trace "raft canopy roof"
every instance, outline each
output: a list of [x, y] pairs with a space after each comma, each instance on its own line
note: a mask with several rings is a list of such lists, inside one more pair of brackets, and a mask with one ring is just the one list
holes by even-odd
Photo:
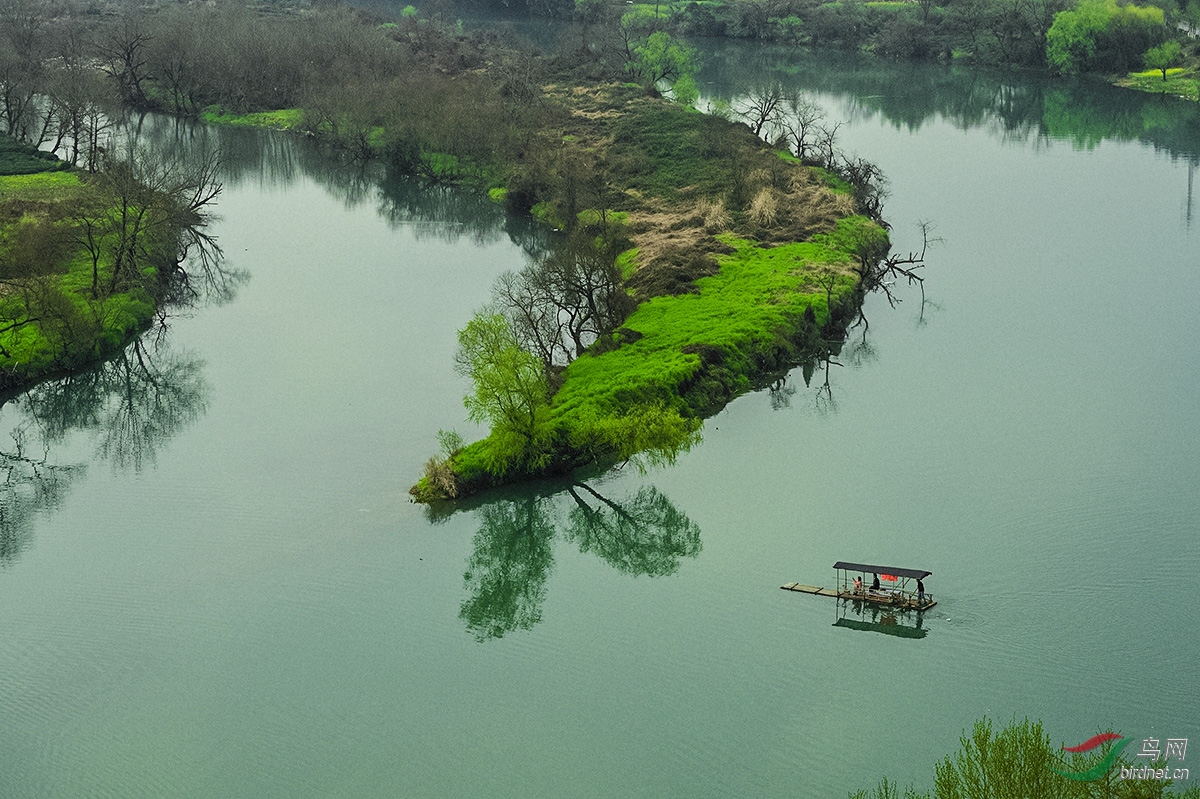
[[834, 568], [838, 570], [854, 571], [866, 573], [885, 574], [908, 578], [923, 579], [933, 573], [929, 571], [854, 563], [840, 561], [834, 564]]

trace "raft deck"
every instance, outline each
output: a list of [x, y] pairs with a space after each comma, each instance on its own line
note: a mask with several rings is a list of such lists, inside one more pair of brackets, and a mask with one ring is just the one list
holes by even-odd
[[936, 601], [928, 599], [922, 604], [911, 598], [890, 594], [873, 594], [869, 591], [858, 593], [851, 591], [844, 591], [792, 582], [782, 585], [781, 589], [803, 593], [849, 600], [862, 601], [904, 609], [928, 610], [936, 605]]

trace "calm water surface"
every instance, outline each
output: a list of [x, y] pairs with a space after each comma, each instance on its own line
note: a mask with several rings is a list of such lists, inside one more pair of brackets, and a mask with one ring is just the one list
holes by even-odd
[[[1189, 186], [1200, 151], [1196, 107], [1097, 87], [991, 74], [829, 62], [717, 43], [706, 45], [706, 93], [732, 98], [771, 76], [812, 92], [842, 128], [843, 147], [879, 162], [893, 183], [887, 210], [898, 249], [917, 246], [916, 222], [931, 219], [944, 242], [928, 258], [927, 301], [906, 288], [898, 310], [869, 299], [870, 334], [855, 333], [829, 375], [742, 397], [706, 424], [703, 444], [670, 468], [518, 490], [436, 518], [405, 496], [444, 427], [473, 436], [460, 401], [467, 386], [450, 368], [455, 332], [487, 298], [492, 280], [542, 245], [538, 232], [475, 199], [354, 174], [291, 141], [268, 135], [185, 131], [187, 141], [220, 136], [233, 154], [216, 226], [229, 269], [247, 273], [232, 299], [175, 319], [167, 335], [100, 373], [9, 400], [1, 415], [7, 480], [0, 503], [0, 787], [2, 797], [842, 796], [886, 776], [923, 787], [975, 718], [1040, 717], [1055, 741], [1072, 744], [1110, 728], [1135, 738], [1200, 737], [1200, 692], [1196, 692], [1200, 493], [1200, 350], [1195, 333], [1200, 268]], [[927, 568], [938, 603], [918, 640], [839, 627], [831, 601], [779, 591], [783, 581], [828, 582], [839, 558]]]

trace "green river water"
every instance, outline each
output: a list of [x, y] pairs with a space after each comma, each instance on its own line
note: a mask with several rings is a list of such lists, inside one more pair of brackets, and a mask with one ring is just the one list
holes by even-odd
[[[438, 517], [406, 497], [443, 427], [471, 436], [452, 363], [455, 332], [487, 298], [492, 280], [545, 244], [544, 233], [476, 198], [353, 174], [296, 141], [273, 134], [149, 125], [150, 138], [223, 141], [230, 162], [214, 228], [233, 276], [234, 296], [174, 319], [167, 333], [101, 370], [9, 399], [0, 414], [5, 473], [0, 502], [0, 793], [7, 799], [99, 797], [839, 797], [888, 777], [923, 788], [975, 718], [1040, 718], [1055, 742], [1070, 745], [1109, 729], [1140, 739], [1199, 738], [1200, 572], [1200, 237], [1189, 190], [1200, 147], [1197, 106], [1098, 86], [999, 73], [848, 62], [726, 43], [703, 44], [705, 95], [734, 97], [768, 76], [811, 91], [841, 128], [842, 147], [879, 163], [892, 182], [886, 212], [898, 250], [917, 246], [916, 222], [931, 219], [944, 243], [929, 252], [926, 293], [899, 286], [900, 307], [868, 298], [869, 334], [856, 331], [829, 372], [742, 397], [705, 424], [703, 443], [672, 467], [517, 489]], [[938, 606], [921, 619], [922, 638], [888, 635], [885, 617], [841, 626], [833, 600], [779, 591], [785, 581], [828, 584], [840, 559], [927, 569]]]

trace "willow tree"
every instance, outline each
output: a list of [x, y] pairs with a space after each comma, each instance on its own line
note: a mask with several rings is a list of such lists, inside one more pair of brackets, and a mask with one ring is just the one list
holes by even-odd
[[463, 399], [471, 421], [491, 424], [488, 469], [494, 473], [505, 472], [513, 463], [529, 468], [541, 466], [545, 460], [548, 434], [547, 416], [550, 393], [542, 361], [520, 346], [507, 320], [501, 314], [479, 313], [458, 334], [458, 348], [455, 356], [456, 372], [473, 380], [473, 391]]

